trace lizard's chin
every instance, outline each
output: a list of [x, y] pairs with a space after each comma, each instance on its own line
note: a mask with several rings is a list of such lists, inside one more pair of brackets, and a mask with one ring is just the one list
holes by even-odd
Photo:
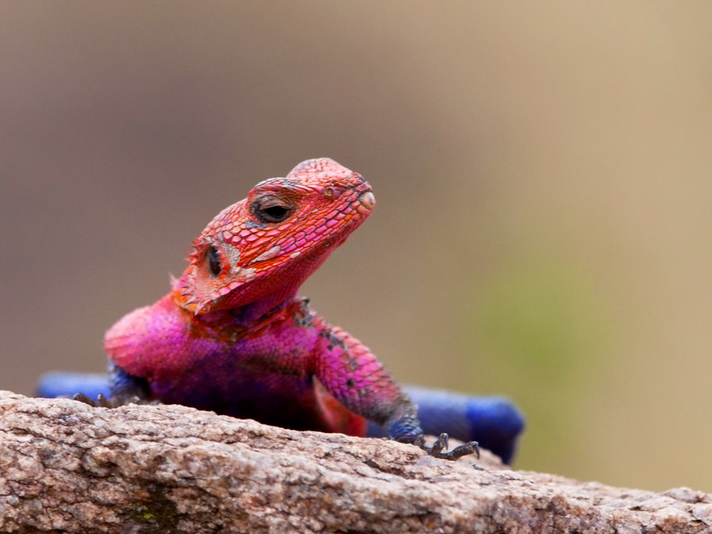
[[172, 281], [172, 296], [175, 303], [180, 307], [194, 315], [202, 315], [210, 312], [219, 309], [225, 298], [223, 295], [216, 298], [206, 298], [198, 296], [203, 292], [198, 291], [195, 285], [195, 275], [189, 268], [180, 279]]
[[219, 305], [210, 300], [206, 301], [201, 301], [193, 297], [174, 292], [173, 295], [173, 299], [177, 305], [194, 315], [201, 315], [209, 313], [219, 307]]

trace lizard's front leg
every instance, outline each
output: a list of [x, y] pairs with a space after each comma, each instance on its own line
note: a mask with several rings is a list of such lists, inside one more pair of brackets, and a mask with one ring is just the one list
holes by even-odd
[[328, 392], [348, 409], [383, 426], [388, 436], [400, 442], [411, 443], [426, 451], [429, 455], [439, 458], [454, 460], [466, 455], [475, 454], [479, 457], [478, 443], [473, 441], [446, 452], [448, 438], [447, 434], [441, 434], [432, 447], [425, 446], [422, 429], [417, 417], [417, 409], [408, 396], [397, 384], [369, 349], [340, 328], [331, 327], [315, 317], [315, 325], [320, 329], [319, 340], [315, 345], [314, 354], [315, 375]]

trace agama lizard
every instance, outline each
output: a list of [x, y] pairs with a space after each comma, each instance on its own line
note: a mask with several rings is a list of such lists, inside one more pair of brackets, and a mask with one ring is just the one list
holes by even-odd
[[[110, 400], [99, 397], [102, 405], [118, 405], [133, 401], [176, 403], [298, 430], [314, 430], [366, 436], [370, 420], [372, 435], [379, 428], [392, 439], [418, 445], [436, 457], [452, 459], [478, 451], [474, 440], [447, 453], [447, 435], [443, 433], [432, 448], [425, 447], [417, 409], [408, 394], [402, 390], [366, 346], [340, 328], [329, 325], [309, 307], [308, 300], [297, 297], [298, 288], [371, 213], [376, 203], [370, 185], [358, 174], [325, 157], [302, 162], [284, 178], [274, 178], [258, 183], [245, 199], [221, 211], [194, 242], [187, 269], [179, 279], [172, 280], [171, 292], [153, 305], [138, 309], [118, 321], [105, 335], [105, 347], [109, 360], [109, 379], [89, 375], [51, 374], [42, 379], [39, 394], [48, 397], [83, 390], [96, 396], [97, 389], [110, 392]], [[524, 421], [506, 399], [468, 398], [441, 392], [413, 390], [421, 406], [421, 417], [449, 424], [458, 438], [478, 439], [509, 462]]]

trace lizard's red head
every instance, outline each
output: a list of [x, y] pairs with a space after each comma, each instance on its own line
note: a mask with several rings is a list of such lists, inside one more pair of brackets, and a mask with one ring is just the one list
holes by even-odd
[[326, 157], [306, 161], [297, 166], [284, 178], [272, 178], [259, 183], [250, 192], [247, 198], [223, 210], [206, 228], [194, 244], [194, 251], [189, 258], [190, 265], [173, 286], [174, 297], [181, 306], [197, 315], [219, 310], [239, 307], [273, 295], [285, 298], [296, 291], [309, 275], [317, 269], [335, 247], [340, 245], [371, 213], [375, 205], [375, 199], [369, 185], [362, 177]]

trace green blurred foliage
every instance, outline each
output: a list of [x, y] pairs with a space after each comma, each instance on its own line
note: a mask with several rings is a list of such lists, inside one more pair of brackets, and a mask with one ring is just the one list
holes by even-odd
[[604, 305], [597, 297], [585, 275], [565, 265], [542, 258], [527, 258], [498, 272], [484, 283], [477, 297], [471, 300], [478, 305], [463, 316], [467, 319], [465, 338], [466, 351], [473, 356], [468, 361], [478, 363], [470, 370], [479, 389], [497, 394], [505, 392], [515, 400], [527, 416], [527, 428], [517, 467], [544, 470], [571, 466], [582, 453], [577, 446], [580, 429], [580, 409], [596, 386], [598, 374], [610, 343], [609, 322]]

